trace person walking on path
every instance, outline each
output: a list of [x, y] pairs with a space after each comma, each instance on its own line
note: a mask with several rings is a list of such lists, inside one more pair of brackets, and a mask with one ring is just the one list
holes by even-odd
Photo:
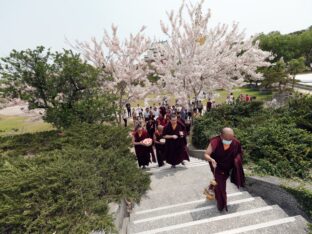
[[209, 98], [207, 102], [207, 104], [206, 111], [209, 112], [211, 111], [212, 106], [212, 102], [210, 98]]
[[128, 114], [129, 117], [131, 117], [131, 113], [132, 115], [131, 110], [131, 105], [128, 101], [128, 103], [126, 103], [126, 107]]
[[165, 155], [166, 161], [167, 163], [172, 165], [172, 169], [176, 167], [176, 165], [180, 164], [184, 165], [183, 160], [188, 160], [189, 162], [189, 157], [186, 148], [186, 135], [187, 135], [185, 126], [182, 125], [178, 120], [177, 116], [173, 113], [170, 117], [170, 121], [166, 126], [163, 131], [163, 136], [166, 140], [165, 147]]
[[145, 169], [147, 165], [148, 166], [151, 161], [151, 155], [152, 157], [152, 161], [155, 162], [156, 162], [156, 160], [154, 152], [152, 145], [147, 146], [142, 142], [146, 139], [149, 138], [147, 131], [141, 126], [139, 124], [135, 129], [134, 133], [133, 134], [133, 138], [132, 142], [134, 146], [135, 149], [135, 153], [137, 157], [139, 167]]
[[217, 184], [215, 187], [215, 196], [217, 203], [217, 207], [220, 212], [225, 209], [228, 212], [227, 205], [226, 182], [230, 175], [231, 177], [231, 182], [237, 185], [237, 187], [244, 187], [245, 182], [245, 178], [243, 169], [242, 164], [243, 151], [240, 143], [234, 136], [234, 131], [230, 128], [224, 128], [219, 136], [217, 136], [211, 139], [208, 147], [205, 153], [205, 157], [208, 161], [210, 165], [211, 170], [214, 175]]
[[150, 138], [153, 138], [156, 126], [156, 122], [153, 117], [152, 115], [148, 120], [146, 124], [146, 127], [148, 134]]
[[164, 127], [161, 125], [160, 124], [157, 128], [157, 129], [154, 134], [154, 141], [156, 150], [156, 154], [157, 160], [159, 167], [162, 167], [164, 165], [165, 157], [164, 159], [165, 147], [165, 139], [163, 137], [163, 131]]

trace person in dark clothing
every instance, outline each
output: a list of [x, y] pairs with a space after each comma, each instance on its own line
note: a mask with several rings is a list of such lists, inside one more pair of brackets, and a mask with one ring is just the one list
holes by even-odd
[[131, 104], [130, 103], [126, 103], [126, 108], [128, 112], [128, 116], [131, 117], [132, 116], [131, 109]]
[[157, 128], [157, 129], [154, 134], [154, 141], [156, 150], [156, 154], [157, 160], [159, 167], [162, 167], [164, 164], [165, 159], [164, 155], [165, 151], [165, 139], [163, 139], [163, 131], [164, 127], [161, 125], [160, 124]]
[[146, 122], [146, 127], [148, 134], [150, 138], [153, 138], [156, 126], [156, 122], [153, 117], [152, 115], [148, 120], [147, 124]]
[[243, 151], [240, 143], [234, 136], [234, 131], [230, 128], [224, 128], [219, 136], [217, 136], [211, 139], [208, 147], [205, 153], [205, 157], [209, 162], [211, 170], [214, 175], [215, 179], [217, 183], [214, 190], [217, 203], [217, 207], [221, 212], [224, 208], [227, 212], [227, 205], [226, 182], [230, 175], [231, 177], [231, 182], [237, 185], [237, 187], [244, 187], [245, 182], [245, 178], [243, 169], [242, 164]]
[[165, 156], [167, 163], [171, 164], [174, 169], [176, 165], [180, 164], [184, 164], [182, 160], [188, 160], [189, 162], [189, 157], [186, 148], [186, 129], [184, 125], [179, 121], [178, 120], [176, 115], [173, 113], [170, 117], [170, 121], [165, 127], [163, 132], [163, 136], [166, 140], [165, 147]]
[[209, 97], [207, 104], [207, 109], [206, 107], [208, 113], [209, 111], [210, 113], [212, 106], [212, 102], [210, 98]]
[[135, 154], [136, 154], [139, 166], [139, 167], [143, 167], [143, 169], [145, 169], [147, 165], [148, 166], [151, 161], [151, 155], [154, 163], [156, 160], [153, 149], [152, 144], [151, 146], [147, 146], [143, 144], [143, 140], [144, 140], [147, 138], [149, 138], [148, 133], [146, 130], [139, 125], [136, 128], [134, 133], [133, 134], [133, 142], [132, 140], [135, 150]]

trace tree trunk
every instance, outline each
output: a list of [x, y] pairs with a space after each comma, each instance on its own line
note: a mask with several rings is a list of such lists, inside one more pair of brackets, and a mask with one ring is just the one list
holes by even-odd
[[120, 91], [119, 100], [118, 115], [118, 122], [117, 120], [118, 125], [121, 125], [123, 112], [123, 97], [125, 93], [124, 90], [124, 88], [121, 88]]
[[292, 90], [294, 90], [295, 82], [295, 74], [293, 74], [292, 86]]
[[122, 96], [123, 96], [121, 92], [119, 99], [118, 115], [118, 125], [122, 125], [121, 124], [122, 115], [121, 117], [122, 114], [122, 109], [123, 111], [122, 106]]

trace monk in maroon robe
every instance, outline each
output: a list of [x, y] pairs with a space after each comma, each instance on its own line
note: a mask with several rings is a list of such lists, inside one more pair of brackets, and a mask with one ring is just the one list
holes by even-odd
[[139, 125], [140, 126], [137, 126], [135, 131], [133, 135], [133, 143], [139, 166], [139, 167], [143, 167], [143, 169], [145, 169], [147, 165], [148, 166], [151, 161], [151, 155], [154, 163], [156, 160], [153, 149], [152, 144], [151, 146], [147, 146], [142, 143], [144, 139], [149, 138], [148, 132], [143, 128]]
[[162, 113], [162, 116], [165, 116], [166, 112], [166, 107], [162, 105], [161, 107], [160, 105], [159, 111], [161, 115]]
[[159, 167], [162, 167], [164, 164], [164, 159], [165, 147], [165, 143], [160, 140], [163, 139], [163, 130], [165, 128], [161, 125], [160, 124], [157, 128], [157, 129], [154, 134], [154, 140], [156, 151], [156, 155]]
[[167, 121], [161, 113], [160, 113], [158, 118], [156, 120], [156, 124], [157, 126], [162, 125], [164, 127], [167, 125]]
[[209, 162], [211, 170], [214, 175], [217, 184], [215, 187], [215, 197], [217, 202], [217, 206], [220, 212], [224, 209], [227, 211], [227, 205], [226, 182], [230, 175], [231, 177], [231, 182], [237, 185], [237, 187], [244, 187], [245, 182], [245, 178], [243, 169], [242, 164], [242, 157], [243, 153], [241, 145], [239, 141], [234, 137], [234, 131], [230, 128], [223, 128], [221, 135], [210, 139], [210, 143], [205, 153], [205, 157]]
[[[183, 160], [187, 160], [190, 161], [189, 154], [188, 156], [187, 149], [187, 140], [186, 136], [189, 135], [187, 131], [186, 124], [185, 126], [185, 122], [179, 115], [179, 114], [177, 115], [178, 121], [178, 125], [179, 123], [182, 127], [184, 134], [186, 134], [184, 138], [183, 137], [184, 146], [184, 150], [185, 152], [183, 154]], [[183, 161], [182, 164], [184, 165]]]
[[166, 126], [163, 131], [163, 136], [166, 140], [165, 147], [165, 156], [167, 163], [171, 164], [173, 169], [174, 167], [180, 163], [184, 165], [183, 160], [188, 160], [189, 162], [189, 157], [186, 148], [186, 131], [185, 126], [178, 122], [177, 116], [173, 113], [170, 117], [170, 121]]

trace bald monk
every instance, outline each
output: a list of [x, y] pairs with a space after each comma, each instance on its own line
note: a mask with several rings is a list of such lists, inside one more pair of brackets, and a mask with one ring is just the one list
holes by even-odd
[[237, 187], [244, 187], [245, 182], [245, 178], [242, 165], [242, 157], [243, 153], [240, 142], [234, 137], [234, 131], [230, 128], [223, 128], [220, 135], [210, 139], [210, 143], [205, 153], [205, 157], [209, 162], [211, 170], [214, 174], [217, 185], [215, 188], [215, 196], [217, 203], [217, 207], [221, 213], [224, 209], [228, 212], [227, 205], [226, 182], [230, 175], [231, 177], [231, 182], [237, 185]]

